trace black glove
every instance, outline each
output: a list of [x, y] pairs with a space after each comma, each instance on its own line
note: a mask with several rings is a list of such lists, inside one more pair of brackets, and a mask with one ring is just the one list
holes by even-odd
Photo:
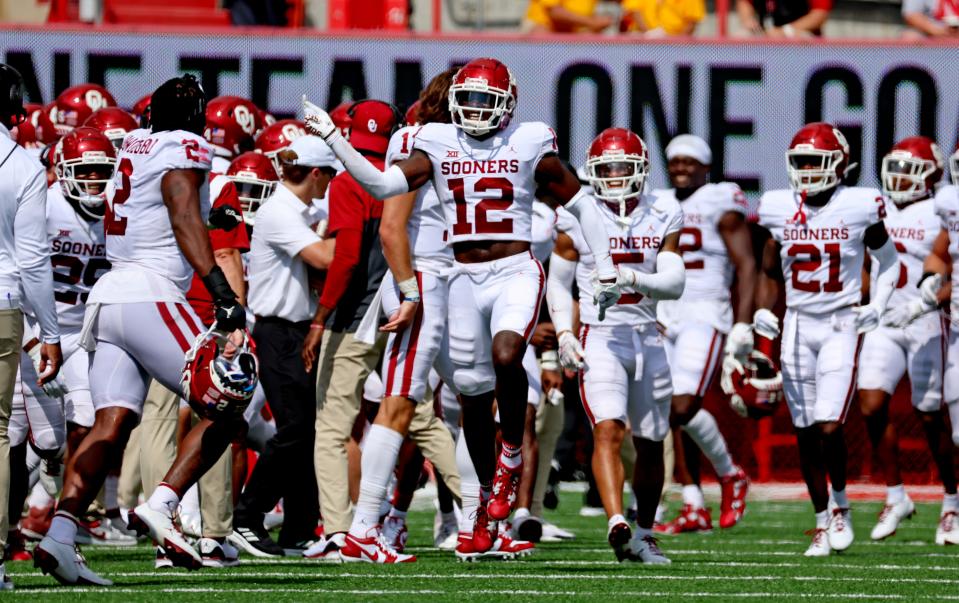
[[245, 310], [238, 301], [223, 272], [219, 266], [215, 266], [202, 280], [213, 299], [215, 311], [215, 321], [217, 329], [226, 332], [231, 332], [238, 329], [243, 329], [246, 325], [246, 315]]
[[229, 232], [244, 222], [242, 214], [234, 208], [228, 205], [224, 204], [211, 209], [208, 218], [207, 228], [211, 230], [221, 230]]

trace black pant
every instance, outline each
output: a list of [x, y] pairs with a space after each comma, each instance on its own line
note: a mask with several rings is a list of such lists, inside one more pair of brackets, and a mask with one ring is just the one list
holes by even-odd
[[309, 330], [309, 321], [295, 323], [277, 318], [257, 318], [253, 333], [259, 360], [259, 376], [278, 430], [267, 444], [235, 509], [235, 521], [239, 526], [257, 522], [262, 525], [263, 515], [271, 510], [282, 496], [284, 503], [284, 522], [279, 539], [280, 546], [290, 546], [300, 541], [312, 539], [319, 515], [318, 496], [313, 459], [316, 407], [315, 389], [316, 371], [306, 372], [301, 357], [302, 345]]

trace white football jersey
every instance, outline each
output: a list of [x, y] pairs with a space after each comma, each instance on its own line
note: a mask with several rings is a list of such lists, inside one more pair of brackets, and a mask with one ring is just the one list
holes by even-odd
[[[930, 253], [939, 231], [939, 219], [936, 215], [933, 198], [915, 202], [901, 208], [890, 202], [886, 203], [886, 215], [884, 222], [888, 233], [894, 242], [899, 255], [900, 266], [896, 288], [889, 302], [889, 307], [898, 306], [919, 298], [920, 294], [917, 285], [923, 271], [924, 260]], [[871, 282], [875, 286], [878, 271], [878, 263], [874, 261], [871, 265]]]
[[[156, 133], [140, 128], [128, 134], [119, 153], [116, 173], [107, 187], [107, 207], [104, 222], [107, 256], [112, 265], [111, 271], [101, 279], [91, 293], [91, 302], [110, 303], [164, 301], [183, 302], [194, 272], [178, 247], [161, 193], [161, 180], [168, 171], [176, 169], [195, 169], [210, 171], [213, 149], [202, 137], [186, 131], [167, 131]], [[204, 176], [200, 190], [200, 215], [205, 222], [210, 210], [209, 181]]]
[[[418, 189], [414, 207], [408, 222], [408, 231], [414, 267], [421, 270], [426, 263], [452, 267], [453, 258], [452, 252], [447, 243], [447, 223], [443, 208], [432, 184], [427, 184]], [[409, 126], [399, 130], [391, 137], [386, 154], [386, 164], [390, 165], [408, 158], [412, 150], [416, 134], [423, 129], [418, 126]]]
[[[718, 229], [719, 222], [727, 212], [735, 212], [746, 216], [749, 208], [747, 199], [738, 186], [732, 183], [708, 183], [698, 189], [688, 198], [679, 202], [684, 216], [684, 224], [681, 235], [679, 248], [684, 260], [686, 271], [686, 282], [681, 301], [730, 300], [730, 288], [734, 275], [734, 268], [729, 260], [727, 247]], [[675, 189], [663, 189], [652, 192], [657, 196], [675, 200]]]
[[[959, 188], [949, 185], [943, 187], [937, 192], [934, 203], [935, 211], [940, 221], [941, 228], [948, 232], [949, 240], [949, 246], [948, 250], [953, 262], [952, 277], [955, 281], [959, 272]], [[959, 287], [955, 282], [952, 287], [951, 308], [951, 319], [954, 325], [959, 325]]]
[[450, 230], [450, 243], [488, 240], [531, 241], [531, 224], [536, 183], [534, 178], [536, 167], [544, 156], [557, 151], [555, 136], [551, 128], [540, 122], [513, 123], [486, 140], [478, 140], [467, 135], [454, 125], [433, 123], [419, 127], [411, 137], [413, 147], [429, 156], [433, 169], [433, 186], [442, 204]]
[[50, 242], [56, 306], [61, 331], [78, 330], [82, 325], [86, 302], [91, 289], [101, 276], [111, 268], [106, 256], [104, 231], [102, 221], [89, 222], [79, 215], [73, 207], [64, 197], [59, 183], [55, 183], [47, 190], [46, 223]]
[[555, 246], [557, 216], [557, 212], [545, 203], [538, 200], [533, 203], [533, 210], [531, 234], [532, 235], [531, 248], [534, 257], [542, 263], [547, 261]]
[[[638, 206], [629, 214], [630, 226], [624, 226], [617, 221], [618, 216], [604, 202], [599, 204], [609, 238], [611, 256], [614, 264], [645, 273], [654, 273], [656, 269], [656, 258], [663, 241], [667, 235], [681, 230], [683, 226], [683, 214], [679, 203], [674, 199], [643, 195]], [[576, 271], [576, 281], [579, 289], [580, 303], [580, 319], [583, 324], [596, 325], [619, 325], [642, 326], [656, 321], [656, 301], [628, 288], [624, 289], [617, 305], [607, 309], [603, 322], [598, 320], [598, 308], [593, 301], [593, 280], [596, 267], [592, 253], [584, 238], [580, 224], [567, 210], [560, 208], [557, 212], [558, 216], [557, 229], [570, 236], [579, 255]]]
[[803, 206], [806, 224], [794, 219], [800, 206], [800, 195], [791, 190], [776, 190], [762, 194], [758, 210], [759, 224], [767, 229], [781, 246], [780, 255], [786, 287], [786, 304], [788, 308], [814, 313], [829, 313], [841, 308], [857, 305], [861, 302], [862, 268], [866, 249], [863, 239], [866, 229], [884, 219], [885, 205], [880, 192], [874, 188], [848, 187], [839, 185], [827, 204], [821, 207]]

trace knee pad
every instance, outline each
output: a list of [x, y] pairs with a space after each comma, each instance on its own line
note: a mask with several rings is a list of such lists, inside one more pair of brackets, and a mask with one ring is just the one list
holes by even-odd
[[455, 388], [463, 395], [470, 396], [475, 396], [486, 393], [493, 390], [495, 386], [495, 378], [490, 367], [477, 366], [470, 368], [456, 369], [453, 376]]
[[48, 426], [45, 428], [32, 430], [30, 440], [31, 445], [42, 458], [55, 458], [58, 454], [62, 456], [62, 451], [65, 445], [66, 439], [65, 429], [59, 429], [53, 426]]

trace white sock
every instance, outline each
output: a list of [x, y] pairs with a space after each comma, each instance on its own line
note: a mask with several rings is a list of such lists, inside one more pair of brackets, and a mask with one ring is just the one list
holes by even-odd
[[666, 507], [661, 503], [657, 505], [654, 520], [655, 523], [662, 523], [666, 511]]
[[904, 500], [905, 496], [904, 484], [899, 484], [899, 485], [887, 487], [886, 505], [894, 505]]
[[640, 527], [637, 526], [633, 531], [633, 535], [632, 540], [639, 540], [647, 536], [652, 536], [652, 530]]
[[47, 536], [60, 543], [67, 544], [74, 544], [77, 531], [77, 521], [74, 516], [64, 511], [58, 511], [54, 516], [51, 522], [50, 528], [48, 529]]
[[499, 458], [499, 462], [510, 470], [514, 470], [518, 468], [522, 465], [522, 447], [514, 447], [503, 441], [501, 452]]
[[837, 507], [844, 509], [849, 509], [849, 503], [848, 498], [844, 490], [832, 490], [832, 498]]
[[397, 519], [405, 520], [407, 516], [408, 511], [402, 511], [395, 509], [397, 508], [392, 508], [389, 513], [389, 517]]
[[166, 513], [172, 516], [176, 510], [180, 501], [180, 497], [168, 484], [161, 482], [147, 501], [148, 507], [156, 511]]
[[29, 507], [44, 508], [54, 502], [54, 500], [41, 485], [37, 484], [32, 489], [29, 498]]
[[404, 438], [400, 433], [381, 425], [374, 424], [366, 435], [364, 449], [361, 460], [361, 480], [358, 500], [354, 510], [354, 515], [350, 532], [355, 537], [364, 538], [368, 536], [368, 532], [379, 524], [380, 508], [387, 495], [387, 489], [397, 461], [399, 451]]
[[959, 497], [957, 497], [957, 494], [945, 494], [943, 498], [942, 511], [944, 513], [950, 511], [959, 511]]
[[459, 533], [472, 533], [476, 511], [479, 505], [480, 491], [480, 484], [466, 444], [465, 437], [461, 429], [456, 446], [456, 463], [461, 476], [461, 496], [462, 510], [459, 523]]
[[199, 492], [198, 485], [195, 484], [189, 488], [179, 503], [179, 510], [182, 518], [183, 516], [190, 517], [200, 517], [201, 512], [200, 507]]
[[826, 510], [815, 514], [816, 526], [817, 529], [825, 529], [828, 527], [829, 519], [829, 514], [828, 510]]
[[621, 514], [616, 514], [608, 519], [608, 525], [607, 523], [608, 530], [614, 526], [620, 523], [627, 523], [625, 517]]
[[733, 474], [736, 470], [724, 438], [713, 415], [705, 409], [700, 409], [684, 427], [685, 431], [698, 446], [713, 466], [717, 475], [723, 477]]
[[948, 403], [947, 405], [952, 426], [952, 439], [955, 446], [959, 447], [959, 399]]
[[705, 506], [703, 494], [699, 486], [692, 484], [690, 485], [684, 485], [682, 489], [682, 497], [684, 505], [689, 505], [696, 509], [701, 509]]
[[109, 475], [105, 478], [104, 485], [104, 506], [107, 511], [115, 510], [119, 508], [118, 499], [118, 486], [119, 476]]

